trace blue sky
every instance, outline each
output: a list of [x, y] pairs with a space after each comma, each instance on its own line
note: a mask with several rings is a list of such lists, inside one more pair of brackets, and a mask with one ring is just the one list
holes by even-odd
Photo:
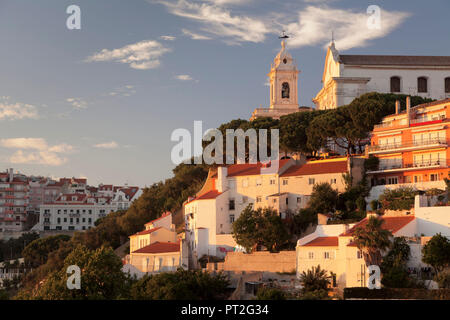
[[[334, 29], [337, 47], [341, 52], [361, 54], [450, 55], [448, 11], [450, 4], [447, 0], [413, 1], [316, 0], [292, 1], [258, 0], [161, 0], [116, 0], [50, 1], [0, 0], [0, 38], [3, 44], [0, 53], [0, 170], [12, 167], [25, 173], [53, 176], [86, 176], [92, 184], [102, 183], [148, 185], [171, 176], [172, 163], [169, 155], [175, 143], [170, 141], [171, 132], [178, 127], [193, 130], [193, 120], [202, 120], [204, 130], [236, 118], [248, 119], [254, 108], [268, 105], [268, 88], [265, 83], [272, 59], [280, 47], [278, 35], [283, 28], [291, 35], [289, 49], [301, 71], [299, 83], [300, 105], [313, 106], [311, 100], [320, 88], [326, 46]], [[378, 5], [381, 9], [381, 30], [369, 30], [365, 25], [368, 5]], [[66, 8], [73, 3], [81, 7], [81, 30], [68, 30]]]

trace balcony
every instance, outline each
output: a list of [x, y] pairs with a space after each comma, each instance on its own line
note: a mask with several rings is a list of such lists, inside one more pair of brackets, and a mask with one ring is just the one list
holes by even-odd
[[440, 159], [441, 160], [435, 159], [431, 159], [433, 160], [417, 161], [410, 163], [398, 163], [383, 167], [384, 166], [380, 166], [378, 170], [370, 171], [366, 173], [384, 173], [393, 172], [410, 171], [423, 169], [444, 168], [448, 168], [450, 165], [450, 160]]
[[69, 217], [79, 217], [82, 215], [79, 213], [71, 213], [70, 212]]
[[49, 213], [45, 213], [44, 212], [43, 217], [51, 217], [51, 214]]
[[415, 126], [431, 124], [439, 123], [446, 119], [445, 115], [443, 115], [438, 118], [424, 118], [414, 119], [410, 120], [410, 126]]
[[412, 141], [401, 143], [397, 143], [387, 144], [368, 146], [368, 150], [369, 154], [378, 154], [396, 152], [416, 150], [434, 148], [447, 147], [448, 145], [446, 138], [440, 137], [438, 138], [427, 139], [425, 140]]

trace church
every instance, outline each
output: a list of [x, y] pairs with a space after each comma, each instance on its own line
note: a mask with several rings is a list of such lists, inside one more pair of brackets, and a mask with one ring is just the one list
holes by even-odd
[[413, 95], [440, 100], [450, 98], [450, 56], [416, 56], [394, 55], [344, 55], [339, 53], [333, 40], [327, 51], [322, 79], [322, 87], [313, 100], [318, 110], [332, 109], [348, 104], [355, 98], [363, 94], [370, 92], [389, 93]]
[[275, 58], [271, 66], [271, 69], [268, 75], [270, 82], [270, 108], [258, 108], [254, 110], [250, 119], [251, 121], [261, 117], [270, 117], [274, 119], [278, 119], [282, 116], [301, 111], [311, 111], [313, 108], [305, 107], [299, 107], [298, 100], [298, 74], [301, 72], [298, 70], [294, 60], [286, 48], [286, 42], [284, 38], [281, 43], [282, 48]]

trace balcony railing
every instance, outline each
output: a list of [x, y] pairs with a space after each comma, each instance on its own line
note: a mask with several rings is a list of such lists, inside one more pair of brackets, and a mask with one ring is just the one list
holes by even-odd
[[450, 165], [450, 160], [440, 159], [430, 159], [432, 160], [416, 161], [415, 161], [411, 163], [395, 163], [388, 165], [384, 166], [380, 166], [378, 170], [371, 171], [373, 172], [380, 171], [384, 171], [400, 169], [413, 169], [417, 168], [438, 167], [442, 168], [449, 167]]
[[424, 146], [435, 145], [447, 145], [447, 143], [446, 138], [440, 137], [436, 137], [438, 138], [433, 138], [429, 139], [412, 141], [401, 143], [394, 143], [369, 146], [369, 152], [383, 151], [388, 150], [393, 150], [403, 148], [411, 148]]

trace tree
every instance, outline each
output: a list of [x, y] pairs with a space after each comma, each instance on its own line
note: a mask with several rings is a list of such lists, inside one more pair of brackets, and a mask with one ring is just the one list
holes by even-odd
[[[120, 259], [111, 248], [102, 247], [95, 250], [90, 250], [86, 247], [82, 245], [78, 245], [65, 259], [63, 268], [50, 274], [32, 298], [37, 299], [51, 300], [94, 299], [116, 299], [128, 297], [131, 284], [131, 280], [122, 272], [122, 263]], [[68, 280], [67, 268], [72, 265], [77, 265], [81, 270], [81, 289], [77, 290], [69, 290], [67, 287], [67, 278]]]
[[303, 271], [300, 275], [300, 282], [303, 287], [303, 293], [324, 290], [329, 291], [329, 286], [332, 282], [330, 280], [331, 276], [327, 275], [327, 271], [320, 268], [320, 265], [319, 265], [315, 267], [314, 266], [306, 271], [307, 272]]
[[435, 271], [437, 275], [450, 265], [450, 240], [446, 237], [438, 233], [432, 237], [422, 249], [422, 261], [427, 264], [432, 266]]
[[225, 299], [227, 294], [227, 288], [229, 284], [227, 276], [223, 273], [213, 274], [199, 270], [187, 270], [179, 269], [175, 272], [169, 273], [162, 273], [154, 275], [146, 275], [131, 286], [131, 299], [148, 300], [214, 300]]
[[69, 241], [71, 236], [65, 235], [57, 235], [39, 239], [37, 239], [28, 244], [25, 248], [22, 253], [26, 265], [32, 268], [36, 268], [43, 264], [48, 260], [48, 256], [50, 252], [57, 250], [60, 246], [61, 242]]
[[333, 189], [329, 183], [323, 182], [325, 183], [314, 184], [309, 203], [309, 207], [316, 213], [323, 213], [334, 212], [336, 208], [336, 204], [338, 199], [338, 194], [337, 190]]
[[395, 237], [391, 246], [391, 249], [383, 259], [383, 261], [380, 267], [383, 275], [381, 282], [385, 287], [398, 288], [408, 288], [414, 286], [413, 282], [408, 273], [406, 269], [406, 264], [410, 256], [410, 248], [405, 237]]
[[411, 209], [414, 205], [414, 201], [417, 191], [410, 187], [402, 187], [395, 189], [386, 189], [383, 193], [379, 198], [379, 202], [381, 203], [383, 209], [396, 210], [407, 210]]
[[388, 230], [383, 229], [382, 226], [385, 220], [372, 216], [371, 216], [365, 225], [356, 228], [353, 235], [353, 239], [356, 245], [363, 253], [364, 258], [367, 266], [374, 265], [380, 266], [382, 261], [382, 252], [390, 247], [390, 237], [392, 237], [392, 233]]
[[277, 251], [289, 241], [290, 237], [281, 219], [274, 210], [268, 208], [253, 210], [251, 205], [248, 205], [242, 212], [237, 220], [233, 224], [233, 236], [237, 244], [245, 248], [247, 252], [251, 252], [252, 248], [258, 245], [263, 245], [271, 251]]

